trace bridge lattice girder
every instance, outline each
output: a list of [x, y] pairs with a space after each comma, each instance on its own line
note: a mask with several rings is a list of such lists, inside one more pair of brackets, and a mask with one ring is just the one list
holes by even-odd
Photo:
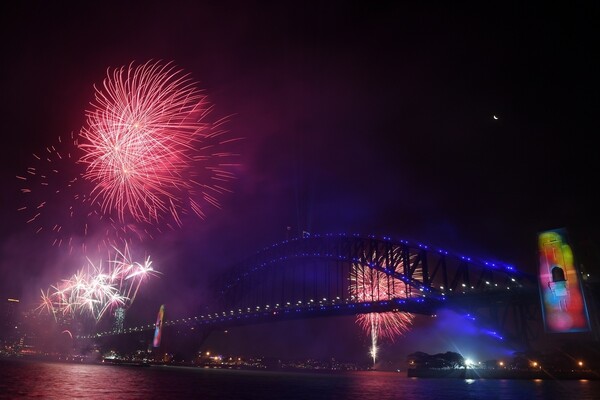
[[[412, 245], [407, 242], [369, 237], [338, 235], [320, 235], [294, 239], [274, 245], [235, 265], [219, 278], [216, 287], [221, 287], [219, 309], [262, 306], [259, 302], [265, 300], [272, 304], [280, 304], [310, 301], [309, 297], [355, 301], [349, 288], [355, 274], [368, 269], [379, 271], [387, 276], [391, 285], [403, 285], [403, 291], [387, 291], [390, 299], [396, 297], [408, 298], [423, 297], [439, 300], [463, 294], [503, 292], [533, 285], [535, 281], [532, 277], [519, 272], [511, 266], [473, 260], [469, 257], [453, 255], [445, 251], [421, 245]], [[335, 288], [329, 287], [325, 290], [313, 290], [306, 285], [315, 285], [315, 279], [289, 279], [294, 268], [302, 270], [306, 276], [309, 269], [323, 279], [319, 285], [326, 286], [331, 277], [327, 271], [335, 271]], [[375, 300], [384, 300], [379, 295]], [[299, 291], [305, 296], [298, 296]], [[266, 292], [274, 295], [265, 296]]]
[[[332, 302], [359, 303], [366, 300], [375, 301], [405, 299], [420, 299], [421, 304], [407, 301], [389, 307], [395, 311], [432, 313], [443, 306], [482, 316], [482, 320], [507, 337], [526, 346], [539, 335], [539, 327], [532, 328], [531, 321], [539, 318], [536, 277], [521, 272], [509, 265], [477, 260], [424, 245], [373, 237], [338, 235], [314, 235], [290, 240], [268, 247], [234, 266], [221, 276], [215, 287], [221, 287], [219, 310], [257, 311], [266, 305], [273, 307], [292, 307], [312, 301], [324, 307]], [[376, 292], [369, 298], [358, 298], [351, 289], [352, 283], [360, 280], [357, 275], [370, 270], [384, 274], [388, 286], [401, 285], [403, 290], [385, 290], [384, 296]], [[285, 279], [285, 274], [295, 270], [304, 274], [303, 279]], [[357, 308], [353, 313], [366, 312], [364, 308]]]

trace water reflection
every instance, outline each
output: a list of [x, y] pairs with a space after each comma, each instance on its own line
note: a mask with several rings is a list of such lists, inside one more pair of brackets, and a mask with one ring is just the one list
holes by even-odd
[[136, 367], [57, 363], [12, 361], [0, 360], [0, 398], [17, 399], [142, 399], [146, 400], [163, 399], [242, 399], [279, 400], [284, 399], [339, 400], [369, 398], [380, 400], [405, 399], [494, 399], [503, 400], [524, 399], [562, 400], [566, 398], [585, 400], [597, 399], [596, 393], [600, 393], [600, 381], [576, 380], [569, 381], [478, 379], [472, 380], [407, 378], [403, 373], [374, 371], [362, 371], [337, 374], [204, 369], [189, 367]]

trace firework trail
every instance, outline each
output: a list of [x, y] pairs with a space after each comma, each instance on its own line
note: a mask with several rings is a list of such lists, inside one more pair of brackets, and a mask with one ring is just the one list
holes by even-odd
[[119, 308], [127, 308], [133, 303], [141, 284], [149, 277], [159, 273], [153, 269], [151, 260], [148, 256], [142, 263], [132, 261], [131, 255], [127, 245], [122, 251], [117, 249], [114, 259], [109, 260], [109, 268], [105, 271], [100, 264], [96, 265], [88, 259], [88, 264], [69, 278], [63, 280], [44, 292], [42, 290], [41, 301], [37, 310], [51, 314], [56, 317], [58, 315], [73, 317], [79, 315], [89, 316], [98, 321], [109, 311]]
[[[361, 302], [369, 302], [406, 297], [405, 285], [402, 281], [395, 279], [380, 271], [356, 263], [353, 264], [352, 281], [350, 289], [354, 296]], [[384, 312], [382, 313], [375, 313], [359, 314], [357, 317], [357, 323], [371, 338], [371, 347], [370, 354], [374, 364], [376, 363], [379, 339], [386, 339], [393, 341], [408, 330], [413, 319], [413, 315], [405, 312]]]
[[58, 137], [57, 141], [40, 152], [33, 154], [33, 162], [27, 169], [25, 174], [17, 176], [21, 184], [21, 191], [24, 196], [25, 204], [17, 210], [26, 215], [26, 221], [33, 226], [37, 234], [51, 232], [53, 239], [53, 246], [72, 245], [72, 238], [71, 233], [80, 234], [84, 233], [86, 229], [84, 218], [78, 218], [76, 214], [84, 214], [79, 204], [85, 202], [77, 187], [80, 181], [80, 177], [72, 168], [78, 157], [75, 137], [72, 133], [68, 138]]
[[24, 174], [16, 176], [21, 186], [23, 204], [17, 211], [24, 215], [27, 223], [32, 226], [36, 234], [49, 236], [53, 246], [69, 248], [70, 253], [77, 249], [85, 254], [92, 250], [103, 251], [116, 246], [121, 246], [135, 238], [149, 237], [149, 235], [139, 231], [134, 224], [124, 225], [107, 216], [102, 215], [89, 199], [90, 185], [82, 179], [82, 171], [77, 161], [82, 154], [78, 147], [76, 135], [71, 134], [65, 137], [58, 137], [57, 141], [40, 152], [33, 154], [33, 160]]
[[103, 214], [113, 215], [120, 221], [131, 219], [138, 223], [166, 222], [180, 227], [182, 214], [192, 213], [204, 218], [204, 204], [219, 207], [218, 196], [229, 190], [223, 184], [233, 179], [231, 158], [236, 154], [224, 152], [219, 148], [232, 140], [221, 139], [220, 122], [210, 124], [207, 117], [211, 109], [206, 97], [196, 87], [196, 83], [170, 63], [149, 62], [137, 66], [133, 64], [109, 71], [101, 87], [95, 87], [95, 100], [87, 114], [87, 122], [80, 135], [81, 161], [87, 167], [83, 178], [94, 184], [91, 194], [92, 202], [98, 202]]
[[61, 139], [34, 155], [33, 162], [26, 172], [18, 176], [25, 202], [19, 210], [37, 233], [51, 235], [52, 244], [88, 252], [88, 248], [102, 251], [154, 237], [165, 230], [173, 230], [181, 226], [185, 215], [194, 215], [204, 219], [208, 207], [220, 208], [219, 197], [230, 191], [227, 186], [235, 177], [237, 154], [229, 151], [240, 138], [231, 138], [221, 128], [223, 120], [212, 122], [208, 118], [212, 107], [190, 78], [170, 63], [149, 62], [138, 66], [131, 65], [109, 71], [101, 89], [95, 86], [95, 100], [87, 113], [86, 125], [77, 133]]

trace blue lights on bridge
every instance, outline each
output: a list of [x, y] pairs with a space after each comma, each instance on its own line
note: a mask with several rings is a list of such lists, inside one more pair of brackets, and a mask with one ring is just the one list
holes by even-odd
[[[378, 239], [376, 235], [368, 234], [370, 235], [364, 235], [357, 233], [350, 234], [342, 233], [329, 233], [325, 234], [311, 234], [306, 236], [289, 239], [276, 243], [263, 249], [265, 251], [296, 241], [315, 239], [326, 237], [349, 237], [360, 238], [365, 237], [369, 239]], [[418, 248], [429, 249], [429, 245], [423, 243], [411, 244], [410, 241], [402, 239], [397, 239], [396, 242], [410, 246], [412, 245]], [[498, 262], [491, 262], [483, 260], [477, 262], [481, 264], [494, 268]], [[462, 256], [457, 256], [466, 261], [473, 262], [476, 261], [469, 256], [460, 255]], [[380, 240], [387, 242], [395, 241], [389, 236], [382, 236]], [[504, 265], [505, 270], [518, 272], [512, 265]], [[444, 255], [452, 255], [447, 251], [440, 249], [437, 252]], [[319, 256], [319, 254], [312, 254], [315, 256]]]
[[[164, 321], [163, 326], [191, 327], [227, 322], [272, 319], [288, 315], [308, 316], [315, 314], [345, 315], [362, 313], [395, 311], [404, 312], [434, 313], [434, 308], [448, 299], [464, 295], [504, 290], [513, 290], [523, 285], [516, 278], [521, 275], [513, 266], [489, 261], [474, 261], [468, 256], [452, 256], [445, 250], [426, 251], [430, 248], [426, 244], [411, 245], [405, 240], [394, 241], [385, 235], [382, 241], [373, 235], [363, 236], [356, 234], [350, 236], [343, 234], [310, 235], [281, 242], [268, 247], [242, 264], [223, 286], [221, 293], [226, 297], [250, 278], [274, 281], [267, 276], [282, 270], [287, 263], [294, 261], [298, 265], [305, 265], [298, 260], [307, 259], [320, 263], [335, 265], [345, 264], [346, 270], [357, 271], [361, 268], [379, 271], [386, 275], [388, 280], [406, 286], [399, 298], [372, 296], [373, 301], [360, 301], [354, 296], [342, 294], [330, 298], [324, 297], [318, 301], [306, 298], [294, 301], [281, 300], [277, 301], [267, 300], [270, 304], [250, 307], [236, 307], [226, 312], [219, 312], [188, 318]], [[154, 330], [155, 324], [125, 329], [124, 333]], [[452, 266], [453, 277], [448, 277], [451, 268], [446, 265], [452, 258], [459, 261]], [[117, 332], [103, 332], [91, 336], [113, 335]], [[351, 272], [344, 284], [349, 285], [352, 277]], [[274, 286], [263, 289], [265, 294], [273, 290]]]

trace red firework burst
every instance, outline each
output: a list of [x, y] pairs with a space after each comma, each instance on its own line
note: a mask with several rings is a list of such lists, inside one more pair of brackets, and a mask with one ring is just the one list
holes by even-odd
[[220, 139], [219, 122], [211, 123], [206, 120], [211, 109], [206, 98], [189, 77], [170, 63], [149, 62], [137, 66], [133, 64], [109, 71], [102, 88], [95, 87], [95, 100], [87, 114], [87, 123], [80, 133], [80, 147], [84, 153], [80, 161], [86, 165], [85, 179], [93, 183], [94, 187], [91, 193], [92, 202], [97, 202], [103, 214], [115, 215], [122, 222], [130, 218], [137, 222], [152, 223], [170, 220], [181, 226], [181, 215], [190, 212], [204, 218], [204, 203], [219, 207], [218, 195], [228, 190], [222, 184], [234, 178], [229, 160], [234, 154], [214, 149], [228, 141]]
[[181, 226], [184, 214], [204, 218], [207, 207], [220, 207], [219, 199], [228, 189], [227, 185], [235, 176], [238, 154], [230, 151], [239, 138], [233, 138], [220, 128], [223, 120], [209, 121], [211, 106], [192, 80], [170, 63], [150, 62], [109, 70], [101, 88], [95, 88], [95, 100], [88, 111], [86, 124], [77, 135], [72, 135], [66, 140], [59, 138], [58, 142], [35, 154], [33, 162], [26, 172], [18, 176], [26, 203], [18, 209], [26, 216], [26, 221], [35, 227], [36, 233], [51, 235], [55, 246], [79, 247], [85, 252], [87, 248], [105, 249], [153, 237], [158, 233]]

